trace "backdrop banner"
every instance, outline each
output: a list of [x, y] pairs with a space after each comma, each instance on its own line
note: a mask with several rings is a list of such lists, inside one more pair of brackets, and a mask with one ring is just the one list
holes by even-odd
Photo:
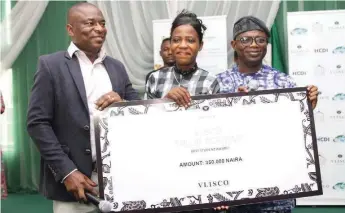
[[289, 73], [296, 81], [299, 86], [313, 84], [317, 85], [320, 92], [318, 105], [314, 112], [321, 170], [323, 190], [324, 195], [300, 199], [297, 200], [297, 205], [345, 205], [345, 44], [344, 40], [345, 30], [345, 10], [336, 10], [334, 11], [294, 12], [288, 13], [288, 25]]

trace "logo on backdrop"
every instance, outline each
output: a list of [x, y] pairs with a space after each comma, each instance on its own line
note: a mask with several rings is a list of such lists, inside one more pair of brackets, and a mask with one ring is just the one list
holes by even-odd
[[314, 111], [314, 117], [316, 121], [320, 122], [324, 122], [325, 121], [325, 117], [324, 113], [319, 110], [318, 109], [315, 113]]
[[329, 100], [330, 99], [328, 95], [324, 94], [324, 92], [320, 90], [319, 91], [318, 100]]
[[328, 29], [331, 31], [334, 31], [345, 30], [345, 26], [343, 22], [341, 24], [339, 21], [335, 21], [332, 25], [331, 27], [330, 25]]
[[331, 163], [337, 165], [345, 165], [345, 156], [342, 154], [336, 154], [338, 155], [334, 156], [334, 158], [330, 160]]
[[333, 96], [332, 100], [335, 101], [345, 101], [345, 93], [337, 93], [337, 94]]
[[334, 120], [335, 121], [344, 121], [345, 119], [345, 115], [344, 111], [343, 111], [339, 109], [340, 110], [337, 110], [330, 115], [330, 119]]
[[334, 67], [336, 68], [332, 68], [330, 71], [330, 74], [335, 75], [341, 75], [345, 74], [345, 66], [340, 64], [339, 64]]
[[340, 182], [336, 183], [332, 188], [335, 190], [340, 191], [345, 191], [345, 182]]
[[299, 70], [295, 70], [297, 71], [292, 71], [291, 74], [293, 76], [303, 76], [307, 74], [307, 72], [305, 71]]
[[296, 28], [292, 30], [290, 34], [293, 36], [300, 35], [306, 35], [308, 31], [306, 28]]
[[333, 138], [322, 136], [317, 137], [317, 142], [322, 143], [334, 142], [335, 143], [345, 143], [345, 135], [338, 135], [334, 138]]
[[338, 143], [345, 143], [345, 135], [340, 135], [336, 136], [333, 140], [333, 142]]
[[314, 52], [317, 53], [327, 53], [328, 52], [328, 48], [317, 48], [319, 49], [314, 49]]
[[339, 46], [335, 48], [332, 52], [334, 54], [345, 54], [345, 46]]
[[328, 184], [322, 184], [322, 188], [325, 189], [331, 188], [330, 187], [330, 185]]
[[[327, 115], [327, 119], [328, 118], [334, 121], [345, 121], [345, 114], [343, 110], [339, 109], [332, 112], [330, 113], [332, 114]], [[325, 122], [325, 113], [319, 110], [318, 110], [314, 112], [314, 115], [315, 121], [322, 123]]]
[[317, 22], [315, 22], [312, 26], [312, 31], [316, 33], [323, 32], [323, 25], [321, 23]]
[[296, 45], [291, 51], [291, 53], [296, 54], [302, 54], [310, 52], [310, 50], [306, 47], [303, 45]]
[[324, 76], [326, 73], [326, 71], [324, 67], [320, 65], [316, 66], [315, 69], [314, 74], [317, 76]]
[[330, 137], [319, 137], [318, 136], [317, 141], [322, 143], [329, 142], [331, 141]]

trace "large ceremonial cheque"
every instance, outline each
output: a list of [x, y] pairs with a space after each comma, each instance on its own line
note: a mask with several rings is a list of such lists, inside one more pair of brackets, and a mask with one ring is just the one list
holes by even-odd
[[322, 191], [320, 172], [316, 141], [313, 115], [310, 103], [307, 99], [307, 88], [295, 88], [278, 90], [256, 91], [245, 94], [237, 93], [193, 97], [192, 105], [186, 110], [167, 100], [151, 100], [117, 103], [101, 118], [96, 130], [97, 138], [97, 162], [99, 174], [100, 196], [113, 203], [113, 212], [132, 210], [150, 211], [154, 208], [156, 212], [165, 212], [190, 210], [215, 207], [221, 205], [241, 205], [273, 200], [321, 195]]

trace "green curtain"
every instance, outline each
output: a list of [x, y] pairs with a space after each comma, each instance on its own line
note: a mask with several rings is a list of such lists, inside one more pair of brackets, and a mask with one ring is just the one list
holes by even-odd
[[8, 7], [7, 5], [10, 4], [12, 9], [14, 5], [15, 5], [16, 1], [6, 0], [1, 0], [0, 3], [0, 22], [2, 22], [2, 21], [5, 17], [5, 15], [10, 11], [7, 11]]
[[340, 0], [338, 1], [282, 1], [273, 25], [271, 29], [271, 33], [272, 35], [271, 39], [272, 49], [272, 66], [277, 69], [284, 73], [288, 73], [288, 57], [287, 34], [287, 12], [306, 11], [329, 10], [345, 9], [345, 1]]
[[6, 13], [6, 5], [5, 7], [6, 2], [4, 1], [0, 1], [0, 13], [1, 11], [0, 16], [0, 22], [2, 22], [2, 20], [3, 20]]
[[6, 170], [8, 192], [37, 192], [39, 180], [40, 156], [34, 144], [29, 137], [26, 130], [26, 118], [28, 102], [33, 81], [33, 77], [36, 71], [37, 62], [40, 55], [46, 54], [61, 50], [66, 50], [69, 43], [69, 39], [65, 29], [67, 10], [77, 1], [50, 1], [37, 27], [28, 42], [19, 56], [12, 66], [13, 74], [13, 108], [14, 113], [13, 117], [14, 121], [13, 127], [14, 141], [14, 145], [12, 149], [4, 153], [4, 159]]
[[[10, 12], [11, 8], [13, 8], [15, 5], [17, 1], [7, 0], [0, 0], [0, 22], [2, 22], [7, 14], [8, 13]], [[0, 41], [2, 41], [2, 39], [3, 33], [0, 33]]]

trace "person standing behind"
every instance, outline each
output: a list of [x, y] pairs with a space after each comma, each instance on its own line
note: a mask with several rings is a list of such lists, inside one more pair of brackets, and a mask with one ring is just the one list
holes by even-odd
[[3, 114], [5, 111], [5, 103], [3, 97], [1, 89], [0, 92], [0, 114]]
[[[3, 161], [2, 144], [0, 144], [0, 150], [1, 170], [1, 199], [5, 199], [7, 196], [7, 187], [5, 173], [5, 166]], [[0, 114], [3, 114], [5, 111], [5, 103], [3, 97], [1, 89], [0, 92]]]
[[[231, 69], [217, 75], [220, 85], [220, 93], [248, 92], [248, 87], [253, 81], [258, 86], [257, 90], [264, 90], [288, 88], [292, 88], [296, 86], [296, 84], [291, 77], [269, 66], [263, 64], [263, 58], [265, 57], [267, 50], [268, 39], [270, 35], [269, 31], [264, 22], [252, 16], [241, 17], [234, 25], [233, 30], [233, 40], [231, 44], [237, 55], [237, 62]], [[269, 213], [291, 213], [294, 206], [294, 200], [292, 199], [287, 200], [275, 201], [251, 205], [247, 205], [231, 208], [231, 212], [242, 213], [242, 212]], [[315, 86], [308, 86], [308, 96], [313, 108], [316, 106], [318, 94], [318, 88]]]
[[163, 67], [169, 67], [174, 65], [175, 63], [175, 61], [171, 51], [171, 46], [170, 37], [168, 38], [163, 39], [161, 44], [160, 55], [162, 59], [164, 64]]
[[168, 38], [163, 39], [161, 44], [160, 55], [162, 59], [164, 64], [160, 67], [156, 67], [155, 65], [155, 70], [149, 72], [146, 76], [145, 84], [146, 84], [150, 75], [154, 72], [166, 67], [169, 67], [174, 65], [175, 61], [172, 54], [170, 46], [170, 37]]
[[202, 69], [197, 66], [196, 59], [199, 51], [201, 51], [203, 46], [203, 35], [206, 27], [196, 15], [187, 11], [182, 11], [173, 21], [170, 33], [171, 52], [175, 60], [174, 66], [162, 68], [156, 72], [153, 72], [149, 77], [146, 86], [146, 98], [150, 99], [161, 98], [167, 98], [175, 101], [178, 105], [186, 107], [190, 105], [191, 98], [190, 97], [194, 95], [214, 94], [219, 91], [219, 85], [217, 79], [207, 71]]
[[105, 109], [112, 103], [139, 99], [137, 92], [133, 89], [123, 64], [119, 61], [106, 55], [102, 47], [106, 37], [105, 21], [102, 12], [93, 4], [82, 2], [76, 4], [68, 10], [67, 31], [72, 41], [67, 50], [41, 56], [38, 62], [38, 69], [35, 75], [27, 115], [27, 130], [37, 147], [41, 155], [40, 192], [49, 199], [53, 200], [53, 213], [64, 213], [68, 212], [82, 213], [99, 212], [94, 205], [81, 203], [87, 201], [85, 195], [86, 191], [97, 194], [94, 188], [97, 184], [94, 120]]

